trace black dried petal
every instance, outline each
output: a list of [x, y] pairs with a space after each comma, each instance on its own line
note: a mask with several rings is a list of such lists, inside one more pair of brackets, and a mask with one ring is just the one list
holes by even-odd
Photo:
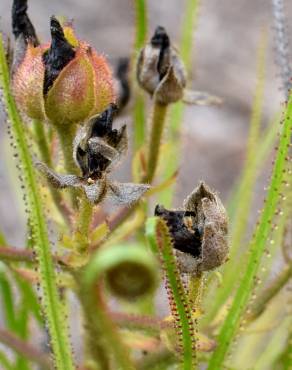
[[25, 41], [32, 43], [33, 47], [39, 45], [39, 43], [34, 27], [31, 22], [27, 14], [27, 0], [14, 0], [12, 8], [12, 27], [13, 33], [16, 39], [21, 35], [23, 36]]
[[157, 65], [157, 72], [158, 70], [160, 80], [162, 80], [165, 75], [167, 72], [167, 68], [165, 68], [165, 59], [164, 61], [167, 52], [168, 52], [170, 45], [170, 40], [168, 35], [164, 27], [158, 26], [156, 29], [154, 34], [151, 40], [151, 45], [154, 47], [158, 47], [160, 48], [160, 52]]
[[155, 216], [160, 217], [166, 222], [173, 240], [174, 248], [182, 252], [187, 253], [191, 255], [196, 258], [201, 257], [202, 249], [202, 238], [201, 231], [197, 228], [193, 226], [187, 228], [186, 221], [186, 217], [195, 217], [194, 213], [190, 211], [167, 210], [163, 206], [157, 205], [155, 208]]
[[86, 175], [90, 177], [94, 177], [99, 178], [102, 172], [106, 170], [106, 168], [110, 165], [111, 161], [99, 153], [91, 152], [90, 147], [88, 150], [88, 172]]
[[121, 130], [112, 129], [113, 120], [118, 111], [117, 105], [112, 103], [105, 111], [93, 119], [92, 127], [92, 131], [90, 137], [97, 137], [104, 138], [106, 142], [110, 145], [114, 147], [120, 142], [122, 134]]
[[61, 25], [57, 19], [53, 16], [51, 17], [50, 26], [51, 36], [52, 40], [51, 44], [50, 49], [45, 52], [43, 56], [43, 61], [45, 65], [44, 93], [45, 95], [62, 70], [75, 56], [75, 51], [73, 47], [66, 39]]
[[118, 60], [117, 67], [115, 73], [117, 79], [118, 79], [120, 87], [119, 91], [120, 90], [118, 98], [118, 104], [117, 102], [119, 112], [126, 106], [129, 100], [131, 95], [129, 78], [129, 74], [130, 62], [129, 58], [121, 58]]

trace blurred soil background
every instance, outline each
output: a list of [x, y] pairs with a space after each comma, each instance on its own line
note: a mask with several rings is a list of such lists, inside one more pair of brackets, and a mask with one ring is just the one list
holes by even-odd
[[[263, 127], [267, 126], [285, 98], [280, 88], [280, 81], [277, 68], [274, 64], [271, 4], [269, 0], [202, 0], [197, 28], [194, 32], [193, 66], [190, 85], [195, 89], [205, 91], [220, 96], [224, 101], [223, 107], [186, 107], [182, 129], [183, 150], [176, 194], [175, 205], [179, 206], [184, 198], [194, 187], [201, 178], [221, 194], [222, 199], [226, 202], [243, 166], [252, 104], [256, 82], [256, 57], [262, 29], [266, 31], [268, 38], [267, 65], [263, 119]], [[49, 18], [52, 14], [65, 16], [69, 19], [74, 19], [75, 28], [78, 35], [89, 42], [100, 52], [105, 54], [113, 64], [120, 57], [129, 56], [133, 40], [134, 26], [134, 13], [131, 0], [53, 0], [47, 1], [29, 0], [29, 14], [41, 39], [46, 42], [49, 38]], [[21, 195], [18, 190], [17, 175], [2, 114], [0, 121], [0, 220], [1, 229], [7, 236], [9, 244], [19, 246], [24, 244], [24, 215], [21, 204]], [[179, 44], [181, 23], [183, 17], [185, 0], [149, 0], [149, 37], [157, 25], [165, 26], [174, 43]], [[12, 0], [0, 0], [0, 27], [7, 35], [11, 35], [10, 14]], [[254, 214], [261, 205], [263, 199], [265, 182], [269, 173], [271, 158], [268, 158], [265, 168], [257, 185], [257, 192], [255, 197]], [[119, 169], [119, 177], [126, 181], [130, 181], [130, 153], [127, 160]], [[286, 0], [286, 14], [288, 19], [292, 20], [292, 2]], [[123, 113], [122, 122], [131, 125], [130, 108]]]

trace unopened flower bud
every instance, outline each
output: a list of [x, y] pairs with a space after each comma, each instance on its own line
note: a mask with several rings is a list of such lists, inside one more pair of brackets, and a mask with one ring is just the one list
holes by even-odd
[[156, 206], [155, 215], [163, 218], [167, 223], [173, 241], [173, 245], [176, 250], [179, 265], [182, 272], [196, 274], [216, 268], [226, 262], [229, 250], [227, 238], [228, 230], [228, 221], [226, 211], [217, 194], [211, 191], [207, 185], [202, 182], [187, 198], [184, 203], [184, 210], [167, 210], [161, 206]]
[[[13, 74], [13, 91], [19, 107], [28, 117], [35, 119], [48, 119], [56, 125], [81, 122], [96, 114], [101, 113], [110, 103], [114, 102], [114, 91], [112, 73], [104, 57], [98, 54], [86, 43], [77, 39], [74, 34], [72, 27], [67, 25], [63, 28], [55, 17], [52, 17], [50, 26], [52, 40], [50, 45], [44, 45], [36, 46], [27, 37], [27, 46], [23, 57]], [[14, 2], [14, 8], [18, 8]]]
[[176, 51], [171, 44], [168, 36], [164, 28], [159, 26], [157, 27], [151, 40], [141, 51], [138, 59], [137, 70], [137, 78], [140, 85], [143, 88], [161, 104], [167, 104], [175, 102], [179, 100], [183, 97], [183, 93], [186, 83], [186, 75], [183, 63]]

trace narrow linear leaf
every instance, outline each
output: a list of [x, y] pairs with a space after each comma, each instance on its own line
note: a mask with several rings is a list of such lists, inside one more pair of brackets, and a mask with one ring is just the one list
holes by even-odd
[[223, 283], [224, 289], [218, 290], [212, 298], [212, 305], [204, 320], [205, 322], [209, 322], [214, 318], [221, 306], [225, 303], [229, 296], [237, 281], [234, 277], [234, 274], [239, 273], [243, 265], [242, 260], [239, 256], [242, 254], [240, 248], [246, 232], [252, 201], [253, 191], [257, 176], [258, 169], [256, 160], [257, 154], [257, 150], [260, 140], [260, 131], [262, 115], [262, 110], [264, 94], [266, 54], [267, 45], [266, 34], [262, 32], [259, 45], [257, 59], [257, 80], [250, 121], [250, 125], [247, 145], [246, 158], [236, 199], [236, 207], [231, 217], [230, 259], [234, 263], [227, 264], [223, 272]]
[[156, 220], [156, 238], [160, 256], [165, 272], [167, 284], [167, 290], [169, 295], [172, 314], [176, 321], [176, 325], [178, 329], [177, 334], [182, 343], [182, 369], [186, 370], [195, 369], [196, 367], [195, 359], [196, 353], [194, 327], [193, 319], [190, 310], [190, 304], [178, 271], [176, 265], [175, 257], [173, 253], [173, 249], [170, 235], [167, 226], [163, 220]]
[[267, 193], [265, 205], [262, 211], [261, 217], [250, 245], [250, 254], [247, 263], [247, 267], [238, 289], [234, 298], [230, 309], [218, 336], [218, 346], [210, 360], [208, 370], [222, 369], [223, 363], [233, 338], [239, 325], [242, 313], [245, 309], [251, 294], [254, 285], [254, 281], [260, 265], [261, 258], [265, 250], [267, 238], [271, 230], [272, 219], [275, 213], [279, 195], [279, 190], [284, 177], [284, 169], [287, 158], [291, 134], [292, 122], [292, 93], [288, 102], [276, 156], [269, 188]]
[[10, 92], [9, 72], [6, 61], [2, 38], [2, 34], [0, 34], [0, 77], [6, 105], [11, 123], [11, 128], [16, 142], [23, 173], [23, 179], [28, 201], [29, 214], [31, 225], [33, 231], [34, 247], [38, 260], [40, 275], [40, 283], [43, 295], [42, 300], [42, 306], [46, 319], [50, 335], [55, 362], [56, 369], [61, 370], [69, 370], [74, 369], [73, 363], [66, 325], [66, 321], [62, 313], [62, 305], [59, 298], [57, 289], [55, 272], [52, 259], [51, 251], [46, 222], [43, 210], [37, 181], [31, 156], [24, 132], [23, 125], [14, 100]]

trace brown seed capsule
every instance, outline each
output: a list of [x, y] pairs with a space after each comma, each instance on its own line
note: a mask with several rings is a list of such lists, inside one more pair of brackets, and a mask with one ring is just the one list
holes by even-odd
[[227, 237], [228, 231], [228, 220], [226, 211], [217, 194], [211, 191], [207, 185], [201, 182], [197, 188], [190, 194], [184, 202], [184, 210], [177, 210], [169, 211], [160, 206], [156, 206], [155, 215], [161, 217], [166, 221], [173, 239], [173, 244], [176, 251], [178, 262], [182, 272], [194, 274], [199, 274], [204, 271], [212, 270], [226, 262], [229, 250]]
[[159, 26], [157, 27], [151, 40], [141, 51], [138, 59], [137, 68], [137, 78], [140, 85], [143, 88], [161, 104], [167, 104], [175, 102], [179, 100], [183, 97], [183, 93], [186, 83], [186, 75], [183, 63], [176, 51], [171, 45], [169, 38], [164, 28]]

